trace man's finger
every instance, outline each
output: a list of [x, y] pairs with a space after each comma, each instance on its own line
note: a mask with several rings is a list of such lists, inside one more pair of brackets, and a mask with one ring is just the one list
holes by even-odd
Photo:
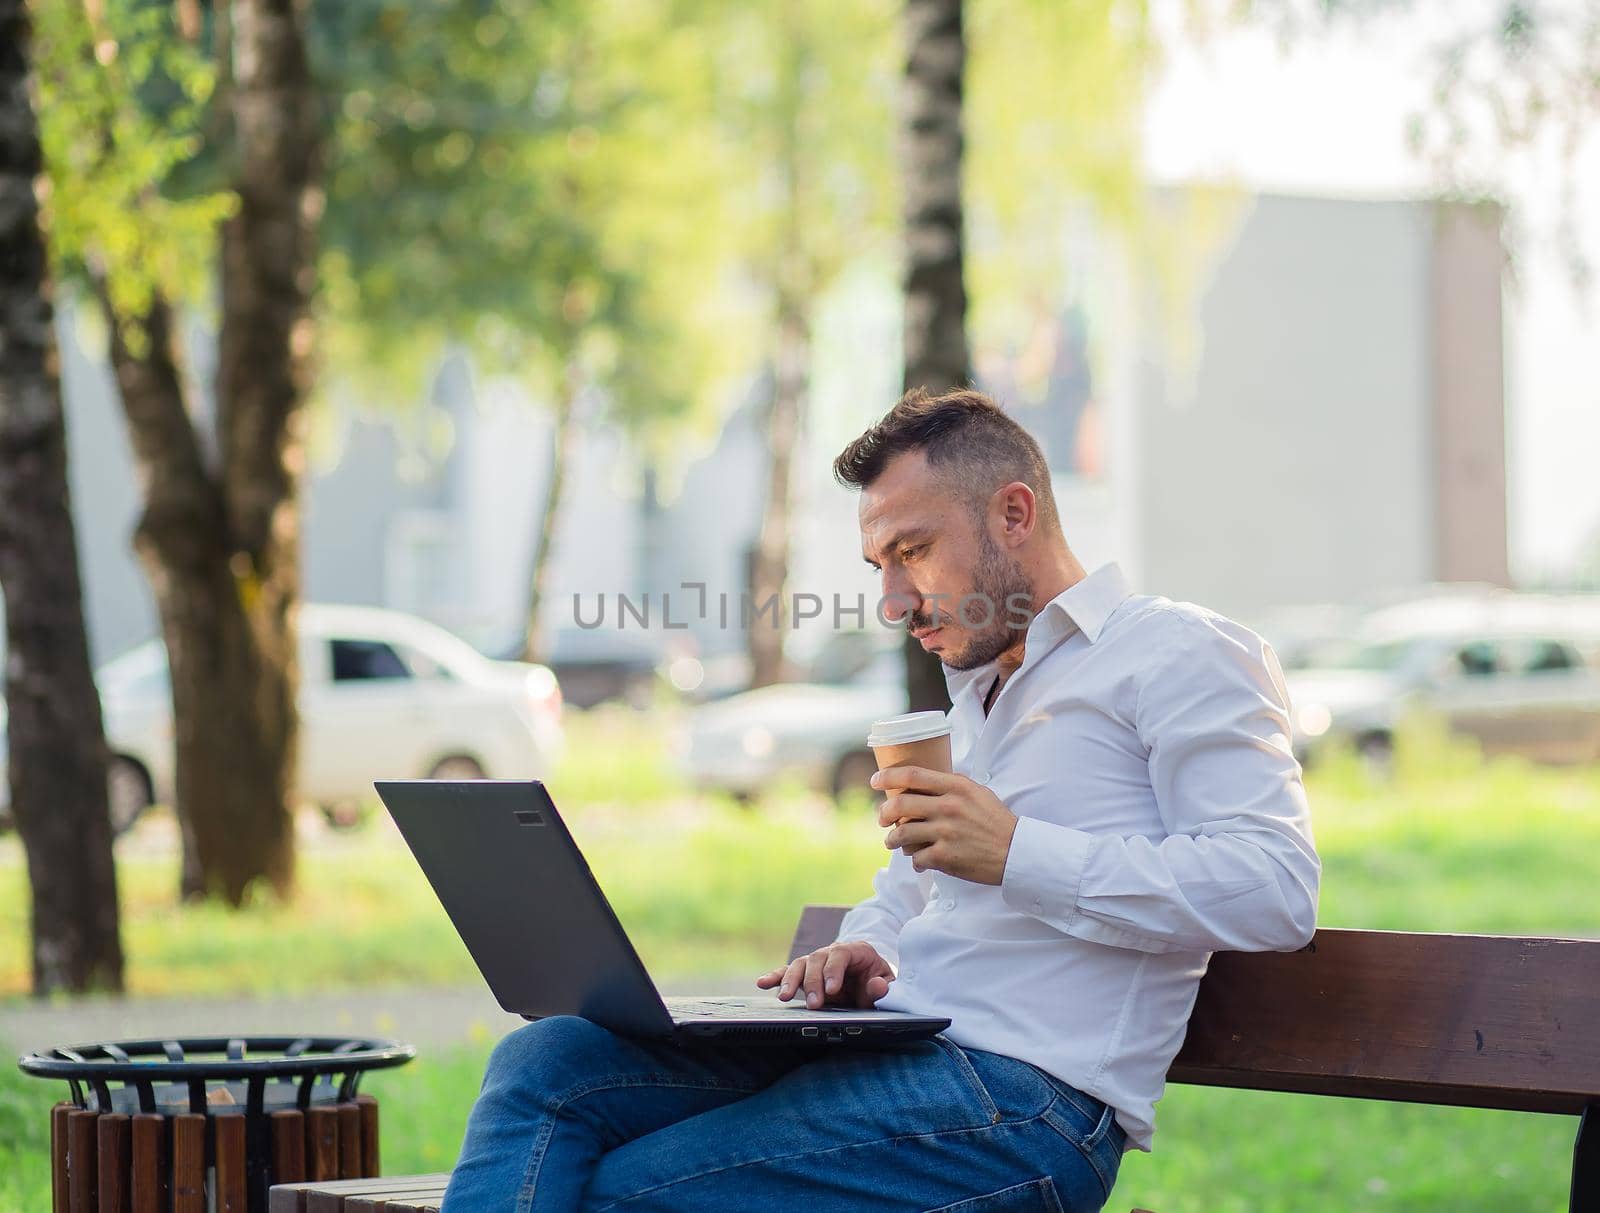
[[881, 999], [886, 996], [889, 988], [889, 981], [883, 976], [873, 976], [863, 984], [859, 1004], [862, 1009], [868, 1009], [872, 1007]]
[[813, 953], [808, 959], [803, 983], [807, 1006], [814, 1009], [820, 1007], [824, 1000], [823, 989], [823, 958]]
[[904, 850], [908, 853], [926, 846], [934, 840], [936, 827], [931, 823], [923, 821], [907, 821], [891, 829], [885, 836], [884, 846], [890, 850]]
[[881, 791], [915, 791], [935, 793], [943, 792], [954, 786], [954, 781], [964, 777], [932, 769], [909, 765], [886, 768], [874, 774], [869, 781], [872, 787]]
[[782, 1000], [788, 1000], [799, 989], [804, 976], [806, 957], [800, 957], [790, 963], [784, 972], [778, 996]]
[[841, 990], [851, 960], [850, 949], [841, 945], [834, 945], [829, 950], [823, 965], [823, 992], [829, 996], [835, 995]]
[[912, 792], [892, 794], [879, 809], [879, 825], [886, 828], [900, 822], [928, 820], [946, 810], [952, 800], [943, 794]]

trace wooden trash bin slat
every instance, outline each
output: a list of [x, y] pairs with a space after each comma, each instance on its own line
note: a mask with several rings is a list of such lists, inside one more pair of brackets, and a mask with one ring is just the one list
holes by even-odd
[[359, 1173], [364, 1176], [379, 1176], [381, 1172], [380, 1158], [379, 1107], [376, 1097], [369, 1094], [357, 1095], [355, 1102], [360, 1110], [361, 1130], [361, 1169]]
[[62, 1102], [54, 1106], [51, 1113], [52, 1199], [52, 1213], [70, 1213], [70, 1198], [68, 1164], [68, 1149], [69, 1143], [68, 1118], [74, 1107], [72, 1103]]
[[306, 1166], [306, 1132], [304, 1115], [296, 1109], [272, 1112], [269, 1119], [272, 1148], [272, 1164], [275, 1183], [294, 1183], [307, 1179]]
[[353, 1102], [336, 1105], [338, 1147], [338, 1178], [356, 1178], [364, 1175], [361, 1166], [361, 1112], [359, 1106]]
[[73, 1110], [68, 1114], [68, 1164], [70, 1200], [69, 1205], [70, 1213], [98, 1213], [98, 1199], [95, 1170], [97, 1153], [96, 1130], [97, 1113], [91, 1111]]
[[205, 1180], [205, 1139], [206, 1117], [199, 1114], [184, 1114], [172, 1119], [172, 1159], [171, 1180], [173, 1213], [206, 1213]]
[[130, 1213], [129, 1171], [130, 1155], [130, 1131], [129, 1118], [126, 1114], [109, 1113], [96, 1117], [97, 1155], [96, 1169], [98, 1194], [97, 1206], [99, 1213]]
[[213, 1132], [215, 1179], [215, 1198], [214, 1205], [216, 1213], [247, 1213], [246, 1134], [246, 1123], [243, 1115], [221, 1115], [213, 1118]]
[[305, 1114], [307, 1178], [311, 1180], [338, 1179], [339, 1152], [338, 1147], [338, 1114], [332, 1106], [310, 1108]]
[[166, 1213], [170, 1205], [170, 1189], [167, 1179], [166, 1119], [158, 1114], [140, 1114], [132, 1117], [130, 1179], [132, 1213]]

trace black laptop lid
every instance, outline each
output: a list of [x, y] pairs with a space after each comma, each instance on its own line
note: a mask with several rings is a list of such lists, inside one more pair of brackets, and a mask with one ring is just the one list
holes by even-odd
[[502, 1008], [529, 1017], [577, 1014], [618, 1031], [644, 1035], [670, 1034], [673, 1023], [646, 971], [540, 782], [474, 780], [470, 781], [383, 781], [374, 785]]

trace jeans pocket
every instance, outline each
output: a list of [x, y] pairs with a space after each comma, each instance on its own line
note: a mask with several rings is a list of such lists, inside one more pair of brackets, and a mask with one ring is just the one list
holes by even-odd
[[991, 1193], [974, 1197], [928, 1210], [927, 1213], [1064, 1213], [1052, 1179], [1047, 1176], [1035, 1180], [1019, 1184]]

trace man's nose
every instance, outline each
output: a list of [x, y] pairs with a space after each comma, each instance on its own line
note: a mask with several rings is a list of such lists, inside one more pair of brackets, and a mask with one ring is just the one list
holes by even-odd
[[908, 578], [885, 572], [882, 585], [882, 617], [890, 623], [898, 623], [908, 615], [921, 608], [921, 597]]

